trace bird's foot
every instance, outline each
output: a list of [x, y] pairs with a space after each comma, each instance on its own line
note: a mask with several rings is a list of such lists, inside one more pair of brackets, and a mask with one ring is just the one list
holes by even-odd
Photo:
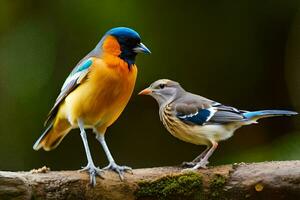
[[132, 168], [127, 166], [120, 166], [118, 165], [114, 162], [111, 163], [107, 166], [102, 169], [105, 170], [111, 170], [116, 172], [117, 173], [118, 173], [120, 180], [122, 180], [123, 182], [124, 178], [124, 172], [130, 172], [132, 175]]
[[195, 166], [197, 163], [195, 162], [183, 162], [181, 165], [181, 167], [186, 167], [190, 168]]
[[202, 168], [206, 169], [208, 164], [210, 163], [206, 160], [204, 159], [203, 159], [192, 168], [196, 170], [197, 169]]
[[96, 165], [92, 164], [88, 163], [86, 167], [82, 167], [82, 169], [78, 171], [81, 172], [87, 171], [89, 173], [90, 177], [90, 184], [94, 187], [96, 184], [96, 176], [100, 176], [98, 177], [103, 178], [102, 174], [103, 172], [104, 171], [99, 168], [94, 166]]
[[[205, 169], [207, 168], [207, 164], [208, 164], [210, 163], [206, 160], [202, 159], [200, 162], [196, 163], [193, 164], [195, 165], [193, 166], [189, 166], [191, 167], [182, 170], [182, 172], [190, 172], [196, 170], [200, 168], [204, 168]], [[193, 163], [192, 161], [191, 163], [188, 164], [190, 164]]]

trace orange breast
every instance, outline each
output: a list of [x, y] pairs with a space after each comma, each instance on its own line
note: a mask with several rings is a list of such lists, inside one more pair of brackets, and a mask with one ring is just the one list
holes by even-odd
[[81, 117], [87, 126], [101, 126], [103, 130], [104, 130], [114, 122], [120, 115], [129, 101], [133, 91], [137, 74], [137, 69], [134, 64], [129, 70], [127, 63], [115, 56], [109, 55], [104, 55], [102, 60], [95, 58], [87, 79], [75, 90], [66, 98], [66, 107], [70, 114], [69, 119], [76, 124], [77, 119]]

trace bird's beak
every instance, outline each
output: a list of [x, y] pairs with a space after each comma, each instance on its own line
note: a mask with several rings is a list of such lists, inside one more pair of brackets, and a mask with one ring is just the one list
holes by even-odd
[[137, 95], [150, 95], [152, 92], [153, 91], [149, 88], [147, 88], [145, 89], [138, 93], [140, 94]]
[[135, 53], [138, 53], [151, 54], [151, 51], [142, 43], [140, 43], [133, 49]]

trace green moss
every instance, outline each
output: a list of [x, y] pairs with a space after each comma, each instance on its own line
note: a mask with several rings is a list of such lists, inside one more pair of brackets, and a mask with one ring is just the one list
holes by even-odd
[[212, 181], [210, 183], [210, 198], [208, 199], [214, 199], [218, 200], [225, 199], [223, 195], [224, 190], [223, 189], [226, 182], [226, 177], [219, 174], [216, 174], [212, 179]]
[[185, 199], [198, 200], [202, 199], [203, 194], [202, 181], [202, 177], [195, 173], [187, 173], [182, 175], [170, 176], [166, 176], [157, 180], [153, 181], [142, 181], [138, 183], [139, 188], [136, 192], [136, 197], [139, 199], [149, 199], [170, 200], [168, 199], [177, 200], [183, 200]]

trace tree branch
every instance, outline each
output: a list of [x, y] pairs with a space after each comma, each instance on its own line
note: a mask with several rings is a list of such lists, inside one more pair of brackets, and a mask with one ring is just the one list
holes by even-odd
[[88, 199], [122, 200], [145, 199], [149, 200], [156, 199], [273, 199], [300, 199], [300, 161], [279, 161], [277, 162], [268, 162], [248, 164], [238, 164], [213, 167], [206, 169], [202, 169], [195, 172], [181, 173], [182, 168], [176, 167], [163, 167], [140, 169], [133, 170], [133, 174], [125, 174], [125, 181], [120, 181], [117, 175], [112, 172], [104, 172], [105, 179], [97, 178], [97, 185], [93, 189], [89, 184], [89, 178], [87, 174], [74, 171], [57, 171], [49, 172], [41, 170], [36, 173], [32, 172], [0, 172], [0, 199], [20, 199], [24, 200], [41, 199]]

